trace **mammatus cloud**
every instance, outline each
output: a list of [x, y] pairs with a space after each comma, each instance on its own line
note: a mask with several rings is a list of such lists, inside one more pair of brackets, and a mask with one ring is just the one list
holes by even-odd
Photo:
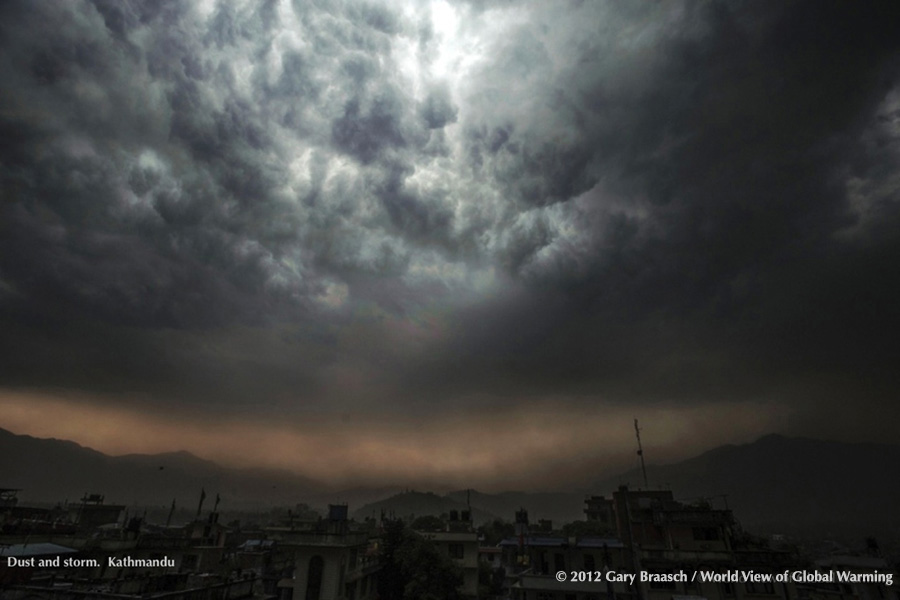
[[609, 401], [651, 411], [675, 403], [682, 407], [785, 404], [794, 416], [787, 430], [858, 437], [866, 421], [837, 433], [815, 414], [847, 415], [860, 406], [889, 411], [896, 386], [898, 179], [897, 15], [892, 7], [802, 2], [786, 5], [569, 3], [383, 2], [146, 3], [77, 1], [62, 3], [7, 2], [1, 9], [0, 180], [0, 385], [7, 390], [61, 388], [87, 394], [83, 409], [107, 393], [132, 398], [136, 411], [152, 405], [172, 414], [254, 415], [266, 420], [326, 411], [392, 415], [464, 415], [551, 403], [581, 414]]

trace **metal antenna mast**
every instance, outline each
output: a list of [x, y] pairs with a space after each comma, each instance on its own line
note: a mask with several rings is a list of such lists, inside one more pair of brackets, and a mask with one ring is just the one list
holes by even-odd
[[641, 465], [644, 482], [645, 489], [649, 488], [643, 453], [640, 435], [640, 429], [638, 425], [638, 420], [636, 417], [634, 420], [634, 427], [636, 435], [638, 447], [637, 454], [640, 458]]

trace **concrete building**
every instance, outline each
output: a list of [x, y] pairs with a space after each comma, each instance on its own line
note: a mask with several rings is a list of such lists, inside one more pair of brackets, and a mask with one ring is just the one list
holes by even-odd
[[69, 505], [70, 520], [82, 531], [92, 531], [100, 526], [120, 524], [125, 506], [118, 504], [104, 504], [105, 497], [101, 494], [86, 494], [81, 499], [80, 503]]
[[293, 557], [293, 567], [291, 575], [278, 582], [278, 600], [369, 600], [377, 597], [377, 576], [380, 569], [376, 548], [366, 532], [351, 531], [347, 517], [347, 507], [343, 505], [331, 505], [329, 509], [329, 517], [307, 531], [288, 528], [267, 528], [268, 537], [284, 550], [291, 552]]
[[418, 534], [432, 541], [441, 553], [451, 558], [457, 566], [461, 567], [463, 574], [463, 581], [462, 592], [469, 598], [478, 598], [479, 548], [478, 537], [471, 520], [471, 514], [468, 510], [459, 511], [451, 510], [445, 525], [445, 531], [417, 531]]
[[[900, 594], [896, 590], [896, 577], [887, 561], [877, 556], [855, 556], [837, 555], [816, 561], [814, 564], [816, 572], [832, 574], [836, 573], [862, 575], [862, 577], [846, 577], [846, 582], [835, 576], [835, 581], [808, 581], [797, 584], [799, 597], [804, 600], [900, 600]], [[885, 580], [889, 577], [890, 585]]]
[[[508, 570], [514, 574], [510, 583], [511, 597], [521, 600], [586, 600], [602, 597], [628, 597], [633, 593], [624, 582], [609, 584], [593, 580], [594, 574], [609, 569], [622, 571], [626, 562], [626, 549], [618, 539], [612, 538], [586, 537], [578, 538], [553, 535], [543, 535], [507, 539], [500, 544]], [[575, 581], [569, 575], [573, 570], [592, 573], [591, 580]], [[555, 575], [561, 571], [567, 574], [566, 581], [559, 581]]]
[[627, 549], [626, 558], [629, 571], [663, 575], [689, 574], [685, 581], [652, 581], [634, 586], [638, 600], [672, 600], [676, 596], [695, 596], [711, 600], [792, 599], [798, 597], [794, 582], [754, 581], [726, 581], [704, 582], [689, 576], [698, 571], [721, 573], [725, 575], [743, 571], [767, 575], [779, 573], [796, 564], [797, 558], [789, 552], [772, 548], [769, 543], [741, 530], [729, 508], [714, 508], [707, 500], [699, 500], [689, 504], [676, 501], [671, 491], [633, 491], [622, 485], [613, 495], [612, 499], [619, 537]]
[[[742, 531], [728, 508], [713, 508], [708, 501], [699, 501], [689, 504], [676, 501], [669, 490], [630, 490], [623, 485], [610, 498], [591, 496], [586, 499], [585, 514], [597, 531], [609, 531], [607, 536], [566, 537], [557, 535], [532, 535], [525, 517], [517, 513], [517, 536], [501, 542], [505, 566], [511, 575], [510, 590], [515, 600], [596, 600], [600, 598], [625, 600], [796, 600], [798, 590], [793, 582], [731, 580], [736, 570], [765, 574], [781, 573], [797, 562], [796, 557]], [[705, 581], [691, 576], [698, 571], [716, 574], [715, 581]], [[565, 574], [564, 581], [556, 580], [559, 572]], [[638, 575], [630, 581], [626, 575]], [[649, 575], [641, 581], [640, 573]]]
[[182, 526], [153, 526], [145, 523], [143, 517], [122, 518], [125, 506], [105, 503], [101, 494], [86, 495], [79, 503], [48, 509], [37, 509], [18, 505], [13, 489], [4, 489], [0, 537], [0, 557], [18, 559], [17, 567], [0, 569], [0, 597], [13, 599], [44, 600], [164, 599], [169, 600], [220, 598], [233, 600], [252, 597], [260, 586], [258, 574], [242, 569], [236, 556], [225, 547], [227, 528], [218, 523], [219, 514], [214, 510], [205, 519], [197, 518]]

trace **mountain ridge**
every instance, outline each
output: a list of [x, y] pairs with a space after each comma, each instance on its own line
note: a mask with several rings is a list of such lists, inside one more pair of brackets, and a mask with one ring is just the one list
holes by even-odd
[[131, 454], [111, 456], [69, 440], [48, 439], [16, 434], [0, 427], [0, 486], [22, 489], [20, 496], [25, 501], [55, 502], [78, 497], [85, 493], [103, 493], [110, 501], [129, 504], [168, 504], [173, 498], [192, 499], [201, 488], [228, 496], [234, 506], [246, 507], [268, 503], [297, 503], [296, 497], [321, 489], [321, 485], [312, 480], [283, 471], [260, 469], [236, 469], [223, 466], [185, 451], [156, 454]]
[[[577, 491], [484, 493], [474, 489], [452, 491], [417, 503], [415, 496], [404, 498], [399, 485], [361, 486], [335, 491], [312, 480], [283, 471], [229, 468], [182, 450], [158, 454], [133, 454], [111, 456], [69, 440], [35, 438], [0, 429], [0, 487], [23, 488], [22, 500], [58, 501], [88, 493], [103, 493], [110, 501], [127, 504], [166, 505], [177, 496], [179, 505], [193, 502], [201, 486], [209, 493], [220, 493], [229, 507], [294, 505], [302, 501], [320, 507], [336, 501], [351, 503], [351, 512], [362, 518], [379, 514], [382, 508], [400, 515], [420, 516], [463, 509], [470, 499], [476, 520], [512, 520], [516, 509], [527, 508], [533, 521], [551, 518], [555, 525], [582, 519], [585, 495], [610, 494], [624, 484], [634, 489], [643, 488], [643, 476], [639, 467], [591, 483]], [[671, 488], [676, 499], [723, 497], [739, 521], [752, 531], [808, 535], [867, 535], [885, 530], [900, 530], [900, 520], [892, 509], [900, 503], [900, 483], [890, 479], [891, 465], [900, 464], [900, 445], [859, 442], [848, 443], [770, 434], [748, 443], [722, 445], [676, 463], [647, 465], [649, 488]]]
[[[807, 536], [811, 530], [819, 530], [822, 534], [842, 536], [900, 529], [900, 521], [891, 508], [900, 504], [900, 483], [887, 476], [900, 464], [900, 445], [854, 442], [849, 443], [769, 434], [747, 444], [720, 446], [678, 463], [646, 466], [650, 487], [670, 487], [677, 498], [724, 497], [739, 520], [750, 528]], [[623, 483], [635, 489], [643, 486], [643, 476], [639, 467], [594, 483], [594, 489], [615, 489]]]

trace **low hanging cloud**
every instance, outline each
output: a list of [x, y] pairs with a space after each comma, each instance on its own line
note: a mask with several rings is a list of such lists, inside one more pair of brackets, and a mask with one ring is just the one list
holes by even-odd
[[63, 3], [6, 2], [0, 10], [0, 133], [0, 328], [0, 389], [65, 389], [87, 394], [68, 401], [119, 393], [176, 414], [258, 415], [263, 421], [321, 411], [448, 415], [554, 404], [580, 413], [610, 402], [652, 412], [657, 407], [785, 403], [793, 416], [785, 431], [855, 438], [872, 423], [849, 419], [844, 433], [827, 426], [820, 415], [848, 416], [858, 406], [894, 412], [898, 283], [898, 161], [900, 153], [897, 8], [804, 2], [782, 5], [677, 2], [655, 5], [458, 2], [178, 2], [163, 4], [80, 0]]
[[[376, 413], [310, 414], [300, 423], [274, 423], [252, 418], [211, 420], [207, 415], [172, 420], [157, 414], [124, 406], [121, 397], [115, 405], [98, 404], [95, 398], [73, 398], [70, 394], [20, 393], [0, 394], [0, 403], [10, 427], [43, 437], [78, 438], [83, 444], [112, 455], [165, 452], [176, 446], [221, 463], [244, 467], [277, 468], [312, 478], [321, 486], [337, 489], [358, 485], [431, 485], [443, 490], [475, 485], [484, 490], [533, 489], [537, 486], [587, 484], [601, 477], [613, 475], [635, 466], [634, 443], [628, 407], [611, 405], [584, 406], [575, 411], [560, 411], [558, 401], [504, 414], [480, 411], [434, 418], [410, 416], [387, 418]], [[728, 406], [709, 404], [690, 407], [657, 406], [646, 414], [657, 424], [649, 455], [683, 458], [706, 448], [702, 442], [722, 443], [751, 440], [791, 414], [788, 408], [747, 403]], [[121, 431], [141, 431], [145, 434], [123, 439]], [[473, 417], [493, 435], [472, 426]], [[44, 418], [49, 411], [58, 416], [54, 421]], [[711, 425], [716, 429], [711, 435], [704, 430]], [[705, 441], [694, 434], [703, 430]]]

